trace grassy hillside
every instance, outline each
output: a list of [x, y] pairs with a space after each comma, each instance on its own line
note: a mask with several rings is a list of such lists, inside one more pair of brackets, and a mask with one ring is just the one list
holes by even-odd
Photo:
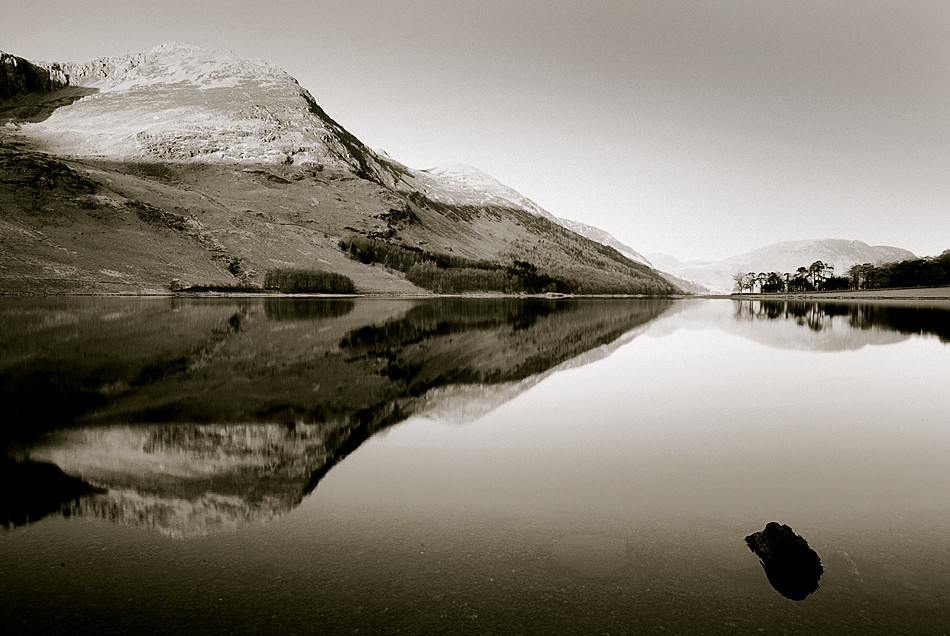
[[276, 268], [316, 268], [345, 275], [354, 281], [358, 292], [425, 294], [426, 290], [408, 281], [404, 272], [351, 259], [338, 247], [341, 237], [356, 235], [450, 255], [493, 261], [504, 267], [519, 259], [533, 264], [544, 274], [566, 281], [574, 293], [670, 293], [674, 291], [647, 268], [624, 259], [620, 254], [522, 210], [452, 206], [432, 202], [415, 193], [401, 193], [348, 172], [305, 166], [123, 161], [86, 158], [58, 159], [31, 149], [24, 143], [6, 138], [0, 148], [0, 203], [4, 212], [0, 228], [0, 291], [22, 293], [91, 292], [159, 293], [174, 287], [245, 284], [262, 286], [267, 271]]

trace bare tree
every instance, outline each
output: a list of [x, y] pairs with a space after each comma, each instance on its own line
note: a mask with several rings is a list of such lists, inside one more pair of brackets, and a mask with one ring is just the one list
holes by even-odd
[[738, 289], [738, 292], [741, 294], [745, 285], [745, 274], [739, 271], [732, 275], [732, 280], [734, 281], [736, 289]]

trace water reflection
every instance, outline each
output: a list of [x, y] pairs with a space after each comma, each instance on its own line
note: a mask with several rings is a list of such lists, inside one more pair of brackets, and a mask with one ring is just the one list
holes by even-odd
[[354, 307], [353, 300], [339, 299], [297, 298], [288, 299], [274, 298], [267, 298], [264, 303], [265, 312], [268, 319], [273, 320], [317, 320], [347, 315]]
[[0, 458], [0, 481], [3, 485], [3, 490], [0, 494], [0, 523], [9, 528], [37, 521], [51, 514], [66, 511], [84, 497], [105, 491], [79, 479], [65, 474], [59, 467], [52, 464], [29, 461], [15, 461], [8, 458]]
[[[47, 466], [60, 472], [62, 479], [48, 479], [40, 487], [28, 481], [27, 494], [18, 502], [12, 502], [7, 517], [34, 521], [40, 518], [30, 511], [32, 492], [49, 502], [47, 512], [58, 511], [67, 516], [88, 517], [150, 528], [175, 537], [202, 535], [234, 529], [247, 522], [271, 519], [292, 510], [338, 458], [342, 446], [328, 426], [302, 424], [294, 427], [270, 424], [230, 425], [167, 425], [82, 427], [49, 433], [26, 448], [27, 462], [7, 462], [26, 478], [32, 473], [22, 467]], [[77, 483], [90, 488], [83, 491]]]
[[681, 328], [703, 330], [712, 328], [778, 349], [802, 351], [855, 351], [867, 346], [891, 345], [917, 337], [934, 337], [943, 343], [950, 342], [950, 306], [944, 301], [909, 303], [893, 301], [872, 303], [765, 300], [737, 300], [721, 303], [693, 300], [679, 303], [661, 319], [652, 324], [650, 331], [656, 335], [668, 335]]
[[820, 302], [768, 300], [734, 301], [735, 318], [737, 322], [762, 320], [775, 321], [781, 320], [794, 322], [798, 326], [817, 332], [834, 329], [837, 324], [845, 324], [852, 331], [880, 331], [911, 335], [935, 335], [944, 343], [950, 342], [950, 310], [942, 307], [932, 306]]
[[[508, 399], [546, 372], [613, 343], [667, 311], [673, 301], [461, 300], [383, 302], [342, 300], [119, 301], [107, 298], [104, 303], [4, 303], [2, 316], [10, 326], [1, 343], [0, 398], [5, 455], [30, 462], [44, 462], [94, 489], [78, 493], [73, 482], [50, 482], [51, 498], [65, 515], [96, 517], [150, 527], [173, 536], [204, 535], [292, 510], [328, 471], [374, 433], [451, 399], [495, 403], [484, 396], [494, 390]], [[35, 519], [35, 514], [20, 515], [14, 503], [7, 517]], [[32, 471], [22, 460], [10, 470]]]
[[771, 521], [763, 531], [753, 533], [745, 538], [747, 545], [758, 557], [770, 583], [777, 592], [792, 600], [801, 601], [819, 588], [819, 581], [824, 571], [821, 561], [816, 552], [809, 547], [806, 540], [797, 534], [788, 526]]

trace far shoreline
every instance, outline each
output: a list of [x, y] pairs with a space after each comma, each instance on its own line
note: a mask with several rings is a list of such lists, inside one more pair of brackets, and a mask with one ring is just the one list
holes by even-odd
[[841, 290], [814, 292], [776, 293], [738, 293], [719, 295], [708, 295], [702, 297], [709, 298], [718, 298], [736, 300], [799, 300], [822, 301], [836, 300], [901, 301], [950, 301], [950, 286], [926, 288], [903, 288], [859, 290]]
[[643, 295], [623, 294], [508, 294], [487, 292], [483, 293], [463, 293], [457, 294], [369, 292], [347, 294], [335, 293], [300, 293], [225, 291], [193, 291], [163, 292], [159, 291], [101, 292], [18, 292], [0, 291], [0, 298], [63, 298], [67, 297], [88, 298], [284, 298], [311, 299], [367, 299], [418, 300], [444, 298], [495, 299], [544, 299], [548, 300], [569, 299], [715, 299], [738, 300], [825, 301], [915, 301], [950, 302], [950, 286], [930, 288], [911, 288], [856, 290], [840, 290], [819, 292], [704, 294]]
[[569, 294], [557, 293], [535, 294], [509, 294], [489, 292], [458, 293], [452, 294], [430, 293], [359, 292], [350, 294], [338, 293], [287, 293], [267, 291], [196, 291], [160, 292], [12, 292], [0, 291], [0, 298], [39, 298], [43, 297], [58, 298], [72, 297], [83, 298], [286, 298], [309, 299], [364, 299], [414, 300], [446, 298], [491, 299], [538, 299], [551, 300], [574, 299], [675, 299], [696, 298], [701, 296], [679, 294], [661, 295], [629, 294]]

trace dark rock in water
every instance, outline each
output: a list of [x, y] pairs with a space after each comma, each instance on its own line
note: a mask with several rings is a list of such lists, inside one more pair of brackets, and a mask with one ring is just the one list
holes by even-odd
[[770, 584], [782, 595], [792, 600], [801, 601], [819, 588], [819, 580], [823, 573], [823, 566], [817, 553], [809, 547], [805, 539], [796, 534], [789, 526], [770, 521], [763, 531], [746, 536], [745, 540], [749, 547], [760, 559]]

